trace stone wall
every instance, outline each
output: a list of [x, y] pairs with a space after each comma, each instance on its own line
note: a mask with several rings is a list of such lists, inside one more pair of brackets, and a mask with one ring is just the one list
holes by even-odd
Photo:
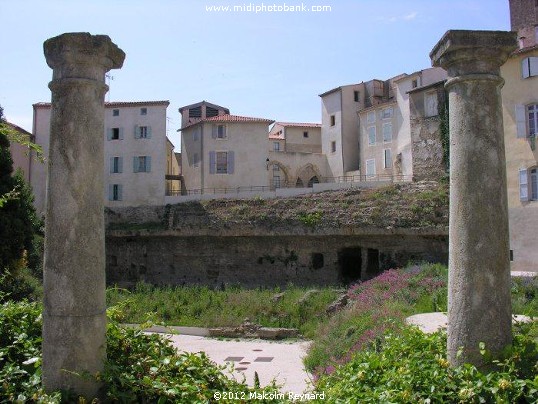
[[257, 234], [227, 236], [189, 235], [184, 231], [109, 231], [106, 242], [107, 264], [107, 283], [128, 287], [140, 281], [162, 285], [206, 285], [217, 287], [224, 285], [240, 284], [246, 287], [299, 285], [333, 285], [368, 279], [383, 270], [407, 264], [411, 260], [447, 263], [448, 237], [440, 232], [394, 231], [382, 230], [375, 232], [351, 235], [335, 234], [278, 235], [268, 236]]

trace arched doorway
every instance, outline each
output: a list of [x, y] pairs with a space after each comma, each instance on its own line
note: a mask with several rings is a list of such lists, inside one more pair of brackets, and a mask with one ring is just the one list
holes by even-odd
[[315, 184], [319, 183], [319, 180], [317, 176], [313, 176], [309, 181], [307, 186], [309, 187], [307, 188], [312, 188], [313, 186], [313, 184]]
[[296, 188], [303, 188], [304, 186], [304, 184], [301, 178], [298, 178], [296, 184]]

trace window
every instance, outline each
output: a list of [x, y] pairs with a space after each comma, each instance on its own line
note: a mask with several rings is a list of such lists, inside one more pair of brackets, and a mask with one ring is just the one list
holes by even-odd
[[273, 142], [273, 151], [280, 151], [280, 143], [278, 142]]
[[375, 126], [371, 126], [370, 128], [369, 126], [367, 130], [368, 134], [368, 144], [371, 145], [375, 145], [376, 143], [376, 128]]
[[281, 187], [281, 182], [280, 175], [278, 174], [273, 174], [273, 187], [276, 189]]
[[135, 156], [133, 159], [133, 172], [137, 173], [140, 172], [150, 172], [151, 170], [151, 157], [149, 156]]
[[438, 114], [438, 102], [437, 93], [435, 92], [427, 92], [429, 93], [425, 93], [424, 97], [425, 113], [425, 117], [430, 117], [437, 116]]
[[515, 105], [515, 111], [517, 134], [517, 138], [524, 138], [533, 137], [537, 135], [538, 129], [538, 104], [531, 104], [526, 106], [524, 105]]
[[147, 108], [141, 108], [140, 111], [140, 115], [147, 115]]
[[146, 126], [140, 126], [140, 138], [147, 138], [148, 132], [148, 127]]
[[538, 168], [534, 168], [530, 170], [530, 189], [531, 197], [530, 199], [534, 201], [538, 200]]
[[225, 174], [229, 171], [227, 170], [228, 164], [228, 153], [226, 152], [217, 152], [216, 155], [216, 170], [217, 174]]
[[109, 128], [107, 131], [107, 139], [110, 140], [122, 140], [123, 138], [123, 128]]
[[147, 139], [151, 138], [151, 127], [149, 126], [135, 126], [135, 138], [138, 139]]
[[386, 108], [381, 111], [381, 118], [383, 119], [387, 119], [392, 118], [393, 114], [393, 108]]
[[331, 152], [334, 153], [336, 152], [336, 141], [332, 141], [331, 144]]
[[359, 91], [354, 91], [354, 102], [359, 102], [360, 96], [360, 95]]
[[109, 187], [109, 200], [112, 201], [120, 201], [123, 199], [122, 196], [122, 185], [120, 184], [110, 184]]
[[375, 167], [375, 159], [370, 159], [366, 160], [366, 176], [369, 177], [375, 176], [376, 172]]
[[212, 137], [215, 139], [225, 139], [226, 137], [226, 126], [222, 124], [218, 124], [220, 125], [213, 125], [212, 130]]
[[113, 109], [112, 114], [114, 116], [119, 116], [119, 109]]
[[277, 171], [277, 172], [280, 171], [280, 168], [278, 164], [274, 164], [273, 166], [273, 170], [274, 172]]
[[122, 157], [111, 157], [110, 160], [110, 173], [122, 173], [122, 169], [123, 161]]
[[418, 79], [414, 79], [413, 81], [412, 79], [412, 88], [417, 88], [418, 86]]
[[522, 78], [526, 78], [538, 75], [538, 57], [527, 57], [529, 58], [524, 58], [521, 63], [522, 65]]
[[209, 162], [210, 174], [234, 174], [234, 151], [209, 151]]
[[538, 104], [534, 104], [527, 106], [528, 130], [528, 135], [531, 136], [535, 136], [538, 130]]
[[198, 153], [194, 153], [193, 158], [193, 167], [199, 167], [199, 157]]
[[367, 123], [374, 123], [376, 120], [376, 116], [375, 111], [369, 111], [367, 115]]
[[218, 109], [212, 108], [213, 107], [206, 106], [206, 116], [207, 118], [211, 117], [218, 116]]
[[335, 115], [331, 115], [330, 118], [330, 126], [335, 126], [336, 122]]
[[310, 137], [309, 136], [309, 132], [308, 131], [304, 131], [303, 133], [303, 137], [306, 138]]
[[392, 162], [391, 153], [391, 149], [384, 149], [383, 152], [383, 167], [387, 169], [388, 168], [392, 168]]
[[520, 198], [521, 201], [538, 201], [538, 167], [534, 167], [526, 170], [525, 168], [519, 170], [519, 176]]
[[386, 143], [390, 143], [392, 140], [392, 123], [384, 123], [383, 126], [383, 142]]
[[199, 107], [196, 107], [189, 109], [189, 118], [201, 118], [202, 114], [202, 111], [201, 106], [197, 106]]
[[193, 141], [197, 141], [199, 140], [200, 128], [198, 125], [196, 128], [195, 127], [192, 134], [193, 140]]

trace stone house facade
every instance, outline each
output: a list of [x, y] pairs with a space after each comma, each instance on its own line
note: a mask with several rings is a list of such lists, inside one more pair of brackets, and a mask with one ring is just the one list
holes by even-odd
[[326, 157], [322, 154], [321, 137], [321, 124], [313, 123], [300, 123], [276, 122], [269, 132], [269, 160], [267, 166], [269, 174], [269, 186], [273, 189], [284, 187], [311, 187], [315, 183], [322, 182], [327, 175]]
[[[268, 119], [230, 115], [228, 109], [211, 104], [204, 102], [181, 108], [182, 118], [182, 174], [184, 178], [186, 193], [209, 193], [232, 188], [264, 187], [268, 182], [268, 176], [266, 167], [268, 158], [267, 143], [268, 126], [275, 121]], [[200, 116], [189, 116], [194, 108], [200, 108]]]
[[518, 32], [520, 49], [516, 50], [501, 68], [501, 76], [506, 80], [502, 90], [503, 112], [503, 120], [505, 136], [506, 167], [511, 255], [511, 271], [538, 271], [538, 254], [536, 230], [538, 226], [538, 152], [536, 146], [536, 138], [538, 130], [538, 7], [534, 0], [511, 0], [510, 5], [512, 30]]
[[[103, 192], [106, 206], [127, 206], [158, 205], [164, 203], [165, 189], [165, 176], [168, 168], [167, 160], [166, 113], [169, 101], [145, 101], [141, 102], [105, 102], [105, 126], [103, 130], [105, 157], [104, 163], [105, 185]], [[48, 154], [50, 131], [51, 104], [42, 102], [33, 105], [34, 113], [34, 123], [33, 134], [36, 143], [42, 147], [46, 159]], [[47, 164], [36, 163], [31, 165], [30, 182], [34, 192], [36, 209], [40, 214], [45, 212]]]

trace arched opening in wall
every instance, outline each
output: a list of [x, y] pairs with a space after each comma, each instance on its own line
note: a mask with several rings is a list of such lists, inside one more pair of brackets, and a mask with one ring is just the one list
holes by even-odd
[[296, 184], [296, 188], [303, 188], [304, 186], [304, 184], [301, 178], [298, 178]]
[[346, 284], [348, 284], [360, 280], [361, 278], [362, 255], [360, 247], [352, 247], [341, 249], [338, 253], [339, 276], [341, 281]]
[[313, 184], [315, 184], [319, 183], [319, 180], [317, 176], [313, 176], [309, 181], [308, 184], [308, 188], [312, 188], [313, 186]]

